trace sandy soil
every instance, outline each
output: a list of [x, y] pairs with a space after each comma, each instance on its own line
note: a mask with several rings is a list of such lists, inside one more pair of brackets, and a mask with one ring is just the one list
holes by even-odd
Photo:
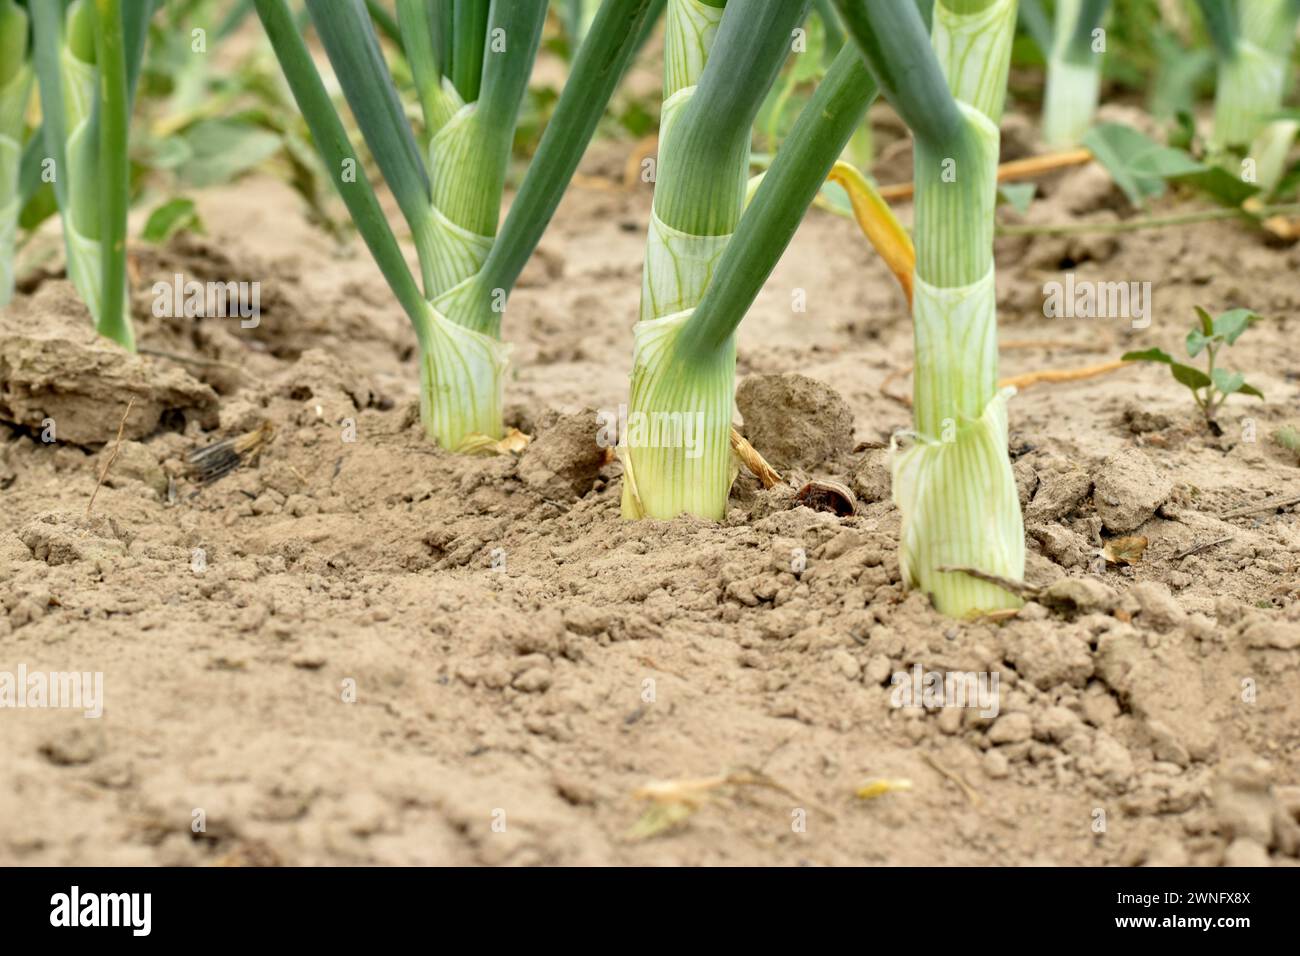
[[[1300, 251], [1270, 247], [1232, 223], [1132, 235], [1000, 239], [998, 281], [1005, 341], [1004, 374], [1100, 363], [1137, 344], [1179, 348], [1194, 306], [1249, 305], [1270, 318], [1234, 349], [1268, 400], [1232, 399], [1215, 436], [1161, 369], [1134, 368], [1097, 380], [1032, 388], [1013, 400], [1011, 446], [1026, 512], [1030, 581], [1046, 590], [1011, 621], [960, 623], [942, 618], [898, 579], [897, 520], [880, 443], [909, 422], [909, 409], [881, 389], [906, 394], [912, 337], [901, 294], [851, 222], [813, 211], [741, 330], [738, 373], [745, 434], [783, 470], [789, 486], [764, 492], [742, 477], [725, 523], [620, 521], [620, 473], [594, 446], [595, 410], [624, 402], [649, 196], [585, 180], [571, 192], [509, 307], [504, 331], [515, 344], [510, 421], [536, 438], [520, 458], [453, 458], [424, 442], [415, 411], [414, 337], [360, 243], [343, 254], [307, 225], [289, 190], [259, 178], [202, 195], [209, 236], [136, 251], [135, 309], [144, 356], [131, 359], [95, 339], [70, 287], [57, 278], [34, 284], [0, 320], [0, 671], [103, 671], [103, 718], [66, 710], [0, 710], [0, 864], [1296, 864], [1300, 858], [1300, 529], [1294, 507], [1221, 517], [1274, 494], [1300, 494], [1300, 469], [1266, 435], [1300, 416]], [[1042, 285], [1071, 269], [1082, 279], [1152, 281], [1157, 311], [1145, 332], [1116, 320], [1044, 319]], [[173, 275], [262, 282], [262, 322], [151, 318], [151, 283]], [[891, 707], [892, 674], [922, 670], [997, 673], [1000, 710]], [[1123, 204], [1096, 169], [1049, 179], [1031, 219], [1114, 218]], [[276, 433], [255, 463], [201, 489], [184, 474], [186, 452], [270, 421]], [[858, 495], [851, 517], [794, 506], [795, 489], [809, 476], [841, 481]], [[705, 779], [694, 814], [633, 796], [654, 781]], [[1106, 565], [1103, 541], [1130, 532], [1150, 539], [1136, 566]], [[627, 147], [602, 146], [587, 160], [584, 175], [617, 177]], [[88, 516], [87, 508], [131, 397], [124, 441]], [[902, 778], [913, 788], [862, 799], [864, 784]]]

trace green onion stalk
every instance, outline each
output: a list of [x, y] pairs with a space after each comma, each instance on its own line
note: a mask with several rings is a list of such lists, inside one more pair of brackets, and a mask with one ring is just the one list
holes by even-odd
[[474, 442], [502, 437], [502, 389], [509, 347], [495, 337], [465, 325], [452, 303], [453, 290], [477, 275], [494, 243], [516, 122], [540, 40], [545, 4], [460, 0], [440, 4], [425, 0], [403, 0], [398, 5], [398, 21], [424, 117], [423, 148], [407, 120], [364, 2], [354, 1], [309, 0], [308, 9], [350, 106], [413, 235], [421, 270], [425, 298], [432, 304], [421, 322], [421, 409], [427, 434], [445, 448], [459, 451]]
[[1273, 120], [1273, 115], [1281, 110], [1288, 83], [1291, 56], [1300, 15], [1300, 0], [1198, 0], [1216, 49], [1218, 68], [1211, 149], [1220, 156], [1230, 151], [1247, 151], [1257, 162], [1257, 182], [1269, 188], [1282, 176], [1287, 151], [1298, 128], [1295, 121], [1284, 119]]
[[[865, 120], [854, 133], [841, 158], [858, 169], [868, 169], [874, 164], [875, 146], [870, 120]], [[814, 7], [823, 27], [827, 61], [831, 63], [843, 46], [846, 40], [831, 0], [814, 0]]]
[[11, 0], [0, 0], [0, 198], [0, 254], [0, 307], [7, 305], [12, 298], [14, 290], [14, 259], [17, 227], [22, 204], [19, 185], [27, 110], [33, 86], [34, 74], [29, 61], [27, 13]]
[[129, 312], [126, 276], [126, 236], [130, 186], [128, 149], [129, 117], [143, 54], [152, 0], [75, 0], [64, 12], [59, 2], [41, 3], [32, 6], [36, 69], [40, 90], [46, 158], [52, 161], [55, 192], [62, 218], [69, 277], [90, 313], [99, 333], [132, 351], [136, 347]]
[[1047, 72], [1042, 121], [1042, 133], [1045, 143], [1054, 148], [1066, 148], [1078, 145], [1092, 124], [1098, 107], [1102, 73], [1103, 51], [1097, 48], [1095, 37], [1106, 15], [1110, 0], [1057, 0], [1052, 46], [1047, 52]]
[[[559, 8], [559, 18], [568, 41], [570, 59], [590, 31], [600, 7], [602, 0], [557, 0]], [[666, 0], [653, 0], [649, 16], [644, 21], [636, 46], [636, 52], [642, 50], [653, 34], [666, 6]]]
[[790, 50], [793, 31], [803, 21], [810, 1], [775, 4], [757, 0], [689, 0], [670, 0], [666, 15], [664, 93], [656, 183], [647, 239], [639, 320], [634, 330], [634, 352], [627, 435], [622, 436], [618, 450], [626, 471], [621, 509], [626, 518], [671, 518], [683, 512], [714, 519], [722, 518], [734, 472], [730, 439], [734, 378], [734, 342], [706, 356], [692, 355], [683, 362], [673, 346], [709, 284], [745, 207], [753, 123]]
[[[623, 511], [625, 516], [668, 518], [684, 512], [716, 520], [724, 514], [734, 471], [730, 456], [736, 330], [795, 233], [803, 217], [876, 96], [877, 87], [856, 49], [848, 44], [838, 54], [770, 165], [717, 261], [713, 277], [695, 308], [638, 324], [629, 426], [634, 433], [619, 454], [635, 464], [624, 471]], [[692, 418], [698, 423], [693, 448], [669, 443], [649, 449], [637, 443], [633, 416], [637, 410], [649, 414], [647, 427], [653, 431], [657, 413], [660, 427]], [[725, 20], [713, 56], [701, 81], [700, 97], [707, 97], [715, 67], [725, 63], [728, 24]], [[727, 13], [745, 8], [744, 0], [730, 0]], [[738, 75], [729, 69], [718, 68], [717, 78]], [[736, 22], [753, 24], [752, 14]]]
[[906, 582], [930, 594], [940, 612], [961, 618], [1020, 605], [1020, 598], [995, 584], [955, 569], [962, 568], [1012, 580], [1023, 578], [1024, 536], [1017, 491], [1008, 454], [1007, 403], [1014, 389], [999, 390], [993, 240], [1000, 116], [1009, 66], [1010, 40], [1016, 21], [1016, 0], [936, 0], [933, 48], [912, 0], [836, 0], [849, 32], [860, 46], [882, 89], [914, 134], [916, 272], [914, 279], [914, 431], [895, 438], [891, 460], [894, 499], [902, 518], [900, 563]]
[[[671, 139], [673, 127], [685, 104], [694, 96], [723, 16], [725, 0], [670, 0], [665, 13], [664, 91], [662, 104], [655, 195], [648, 231], [639, 319], [643, 321], [682, 311], [697, 303], [712, 273], [713, 266], [729, 238], [740, 210], [732, 209], [722, 235], [701, 234], [675, 229], [664, 222], [656, 210], [661, 202], [667, 205], [669, 190], [684, 191], [687, 174], [680, 173]], [[742, 161], [731, 160], [730, 167], [719, 171], [718, 180], [728, 175], [734, 184], [748, 179], [748, 140]]]
[[590, 29], [599, 6], [599, 0], [562, 0], [561, 11], [561, 18], [566, 33], [572, 44], [576, 46], [583, 40]]
[[420, 348], [421, 414], [428, 437], [450, 451], [486, 450], [503, 436], [502, 392], [509, 351], [499, 334], [508, 296], [551, 218], [614, 89], [631, 60], [656, 0], [607, 0], [599, 10], [504, 224], [496, 228], [516, 121], [540, 40], [547, 4], [492, 0], [398, 0], [398, 29], [417, 90], [424, 122], [420, 141], [407, 119], [364, 0], [308, 0], [308, 9], [365, 140], [410, 229], [420, 264], [421, 284], [416, 283], [284, 0], [256, 0], [256, 7], [293, 94], [358, 229], [415, 330]]

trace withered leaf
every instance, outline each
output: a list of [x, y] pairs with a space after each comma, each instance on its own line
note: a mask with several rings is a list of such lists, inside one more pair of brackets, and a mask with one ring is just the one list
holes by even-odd
[[1105, 544], [1102, 550], [1102, 557], [1110, 564], [1134, 565], [1140, 561], [1149, 543], [1145, 536], [1126, 536], [1112, 539]]

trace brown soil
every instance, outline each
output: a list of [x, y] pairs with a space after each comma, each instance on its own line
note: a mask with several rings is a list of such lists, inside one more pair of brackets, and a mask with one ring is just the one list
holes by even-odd
[[[1231, 399], [1215, 436], [1160, 368], [1132, 368], [1097, 380], [1036, 387], [1013, 400], [1011, 447], [1026, 509], [1030, 583], [1053, 586], [1010, 621], [947, 621], [900, 584], [885, 451], [875, 447], [910, 418], [881, 385], [911, 361], [910, 327], [899, 291], [851, 222], [814, 211], [741, 329], [738, 376], [751, 440], [781, 465], [788, 484], [766, 492], [742, 477], [726, 521], [622, 522], [619, 468], [594, 451], [595, 410], [624, 402], [649, 196], [585, 182], [572, 190], [510, 305], [504, 332], [515, 343], [510, 422], [537, 438], [521, 457], [454, 458], [424, 441], [415, 410], [414, 337], [360, 243], [343, 255], [304, 222], [294, 195], [270, 180], [255, 180], [201, 197], [210, 236], [137, 252], [138, 360], [95, 340], [68, 285], [48, 279], [0, 318], [0, 671], [103, 671], [105, 706], [99, 721], [68, 710], [0, 710], [0, 863], [35, 864], [990, 864], [1300, 862], [1300, 529], [1293, 506], [1222, 518], [1227, 511], [1300, 488], [1298, 463], [1267, 436], [1299, 415], [1300, 252], [1268, 246], [1233, 223], [1130, 235], [998, 241], [1003, 338], [1041, 343], [1005, 351], [1004, 374], [1102, 362], [1138, 344], [1178, 348], [1196, 305], [1249, 305], [1269, 317], [1233, 350], [1267, 400]], [[1118, 320], [1043, 319], [1042, 286], [1069, 268], [1092, 280], [1154, 282], [1155, 323], [1141, 332]], [[173, 275], [262, 282], [262, 322], [151, 318], [151, 283]], [[998, 673], [1001, 713], [891, 707], [891, 675], [913, 669]], [[1095, 168], [1049, 180], [1032, 219], [1114, 218], [1120, 203]], [[255, 462], [202, 489], [183, 474], [187, 451], [268, 422], [276, 432]], [[847, 484], [859, 502], [851, 518], [795, 506], [795, 490], [810, 476]], [[1106, 565], [1099, 552], [1119, 532], [1150, 539], [1135, 566]], [[654, 782], [716, 778], [659, 809], [635, 794]], [[87, 516], [128, 400], [135, 400], [122, 446]], [[624, 155], [605, 146], [583, 171], [617, 178]], [[865, 783], [902, 778], [912, 788], [860, 799]], [[58, 441], [40, 440], [51, 417]]]

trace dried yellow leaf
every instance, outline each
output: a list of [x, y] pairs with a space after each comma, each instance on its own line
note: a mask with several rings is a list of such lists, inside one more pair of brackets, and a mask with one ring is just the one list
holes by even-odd
[[910, 779], [900, 778], [893, 779], [879, 779], [870, 781], [860, 787], [856, 794], [858, 798], [866, 800], [876, 798], [885, 794], [912, 790], [913, 784]]
[[510, 428], [502, 439], [497, 440], [477, 433], [467, 434], [456, 451], [464, 454], [484, 456], [514, 454], [519, 454], [531, 442], [531, 437], [514, 428]]
[[1145, 536], [1128, 536], [1113, 539], [1107, 542], [1102, 550], [1102, 556], [1108, 563], [1115, 564], [1133, 565], [1140, 561], [1149, 543]]

